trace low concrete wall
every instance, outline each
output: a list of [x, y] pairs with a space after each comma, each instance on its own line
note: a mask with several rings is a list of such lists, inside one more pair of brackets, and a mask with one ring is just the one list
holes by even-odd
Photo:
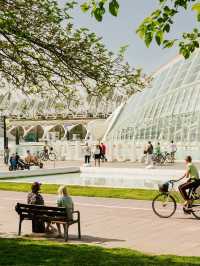
[[3, 178], [16, 177], [20, 177], [24, 176], [28, 177], [33, 176], [52, 175], [61, 174], [73, 173], [77, 173], [80, 172], [80, 168], [78, 167], [62, 167], [64, 168], [59, 168], [45, 169], [41, 169], [25, 170], [21, 170], [6, 172], [0, 172], [0, 179]]
[[130, 168], [102, 168], [86, 167], [82, 167], [80, 176], [82, 181], [82, 185], [89, 186], [113, 187], [120, 188], [138, 188], [153, 189], [157, 189], [158, 185], [167, 181], [171, 179], [177, 179], [183, 175], [183, 170], [165, 169], [152, 169]]

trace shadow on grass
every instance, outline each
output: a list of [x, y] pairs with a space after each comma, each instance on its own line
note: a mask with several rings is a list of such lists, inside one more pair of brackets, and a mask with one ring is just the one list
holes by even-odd
[[[101, 244], [109, 242], [124, 242], [125, 240], [118, 239], [112, 238], [94, 237], [96, 236], [83, 235], [82, 234], [81, 239], [82, 240], [78, 239], [77, 235], [71, 235], [70, 233], [69, 237], [69, 241], [75, 241], [80, 243], [93, 244]], [[34, 239], [43, 238], [43, 240], [46, 239], [52, 241], [61, 242], [61, 243], [65, 242], [64, 239], [64, 237], [58, 238], [56, 238], [56, 234], [25, 234], [24, 237], [28, 239]]]
[[133, 266], [137, 265], [142, 266], [146, 265], [151, 266], [156, 266], [160, 265], [167, 266], [176, 265], [174, 266], [196, 265], [200, 265], [200, 258], [167, 256], [149, 256], [141, 253], [126, 249], [107, 249], [95, 246], [87, 245], [74, 245], [57, 243], [46, 241], [25, 240], [19, 239], [0, 239], [0, 265], [3, 266], [42, 266], [92, 266]]

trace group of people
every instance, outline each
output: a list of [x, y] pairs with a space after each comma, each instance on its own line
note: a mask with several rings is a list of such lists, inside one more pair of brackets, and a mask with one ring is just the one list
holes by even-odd
[[[144, 154], [146, 157], [146, 164], [151, 164], [152, 160], [152, 157], [154, 153], [158, 156], [161, 155], [161, 147], [160, 142], [157, 142], [157, 144], [154, 149], [152, 142], [151, 144], [151, 142], [150, 140], [146, 146], [145, 146], [144, 150]], [[175, 159], [175, 154], [177, 150], [177, 147], [173, 140], [172, 140], [170, 144], [168, 149], [171, 156], [173, 162]]]
[[31, 154], [30, 150], [27, 150], [25, 159], [23, 160], [19, 155], [17, 152], [12, 154], [9, 159], [10, 164], [9, 169], [11, 171], [19, 169], [23, 170], [24, 169], [30, 169], [30, 165], [36, 165], [40, 167], [41, 169], [43, 166], [43, 164], [39, 161], [37, 156], [32, 154]]
[[11, 171], [19, 169], [29, 169], [29, 167], [27, 167], [25, 162], [21, 159], [18, 153], [14, 153], [16, 154], [12, 154], [9, 159], [10, 163], [9, 170]]
[[93, 151], [92, 150], [88, 143], [87, 142], [84, 148], [84, 154], [85, 164], [90, 164], [91, 160], [91, 156], [93, 155], [95, 166], [97, 166], [97, 164], [100, 168], [100, 162], [103, 161], [107, 161], [106, 154], [106, 145], [103, 143], [96, 145]]
[[[63, 185], [59, 187], [58, 192], [58, 196], [57, 201], [56, 203], [58, 207], [65, 207], [67, 211], [67, 215], [69, 220], [73, 220], [73, 215], [72, 213], [74, 209], [74, 205], [73, 201], [68, 192], [67, 187], [68, 186]], [[33, 232], [44, 232], [51, 233], [58, 232], [58, 237], [61, 237], [62, 233], [60, 224], [56, 223], [57, 229], [49, 222], [45, 224], [43, 221], [37, 220], [32, 222], [32, 228]], [[29, 192], [27, 198], [27, 202], [28, 204], [39, 205], [45, 205], [45, 202], [43, 197], [41, 193], [40, 194], [41, 183], [37, 182], [34, 182], [31, 187], [31, 192]]]
[[39, 161], [38, 156], [35, 155], [30, 152], [30, 150], [27, 150], [25, 160], [26, 163], [30, 165], [31, 164], [35, 165], [39, 165]]

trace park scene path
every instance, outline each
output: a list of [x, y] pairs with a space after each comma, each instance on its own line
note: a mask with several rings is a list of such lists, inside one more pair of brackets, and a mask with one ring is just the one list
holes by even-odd
[[[73, 197], [75, 205], [75, 209], [80, 210], [81, 214], [82, 241], [76, 240], [77, 230], [76, 225], [71, 226], [69, 230], [70, 243], [83, 243], [100, 245], [106, 247], [119, 247], [130, 248], [153, 254], [172, 254], [190, 256], [199, 256], [200, 244], [200, 221], [195, 219], [191, 216], [184, 215], [180, 206], [177, 210], [174, 216], [168, 219], [163, 219], [159, 218], [153, 214], [150, 201], [143, 201], [85, 197]], [[18, 216], [14, 208], [16, 202], [25, 202], [27, 194], [20, 192], [16, 192], [0, 191], [0, 231], [2, 237], [16, 237], [18, 226]], [[22, 235], [27, 235], [34, 238], [37, 236], [31, 234], [31, 221], [24, 221], [22, 225]], [[44, 195], [45, 205], [55, 205], [56, 199], [56, 195]], [[59, 240], [49, 236], [49, 238], [55, 241], [64, 241], [60, 238]]]

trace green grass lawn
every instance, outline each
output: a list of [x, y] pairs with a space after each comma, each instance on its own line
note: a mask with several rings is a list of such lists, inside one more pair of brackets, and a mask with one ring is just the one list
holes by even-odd
[[[158, 194], [157, 190], [138, 189], [134, 189], [110, 188], [96, 187], [74, 186], [68, 186], [69, 191], [70, 195], [75, 196], [99, 197], [114, 198], [128, 199], [145, 200], [151, 200]], [[4, 182], [0, 182], [0, 190], [15, 191], [27, 192], [30, 191], [31, 184], [29, 183], [24, 183]], [[41, 193], [46, 194], [57, 194], [57, 192], [59, 185], [53, 184], [43, 184], [41, 187]]]
[[[158, 192], [154, 190], [136, 189], [128, 189], [108, 188], [94, 187], [72, 186], [68, 186], [69, 191], [72, 196], [78, 196], [97, 197], [118, 198], [127, 199], [148, 200], [152, 200]], [[22, 183], [4, 182], [0, 182], [0, 190], [17, 191], [27, 192], [30, 191], [31, 184], [29, 183]], [[41, 193], [46, 194], [56, 194], [58, 189], [59, 185], [53, 184], [43, 184], [41, 187]]]
[[3, 266], [113, 266], [161, 266], [183, 266], [200, 265], [200, 257], [182, 257], [166, 255], [168, 256], [152, 256], [131, 250], [127, 249], [108, 249], [100, 247], [88, 245], [73, 245], [53, 242], [40, 240], [40, 241], [33, 240], [13, 239], [0, 239], [0, 265]]

